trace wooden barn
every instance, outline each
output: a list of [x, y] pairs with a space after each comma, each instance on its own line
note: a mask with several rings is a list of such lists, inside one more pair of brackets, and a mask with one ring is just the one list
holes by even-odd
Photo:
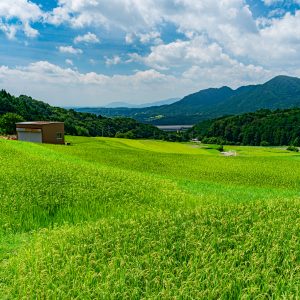
[[38, 143], [65, 144], [64, 137], [64, 123], [62, 122], [35, 121], [34, 121], [32, 122], [25, 122], [17, 123], [16, 126], [17, 136], [18, 140]]

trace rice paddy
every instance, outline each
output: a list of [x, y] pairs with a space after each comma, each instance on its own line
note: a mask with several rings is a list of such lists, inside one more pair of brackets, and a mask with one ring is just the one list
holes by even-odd
[[42, 145], [12, 141], [0, 140], [0, 299], [283, 299], [299, 299], [300, 290], [300, 154], [289, 152], [281, 148], [245, 147], [225, 146], [225, 151], [237, 151], [236, 157], [225, 157], [212, 147], [189, 143], [184, 144], [164, 142], [101, 138], [67, 137], [72, 146]]

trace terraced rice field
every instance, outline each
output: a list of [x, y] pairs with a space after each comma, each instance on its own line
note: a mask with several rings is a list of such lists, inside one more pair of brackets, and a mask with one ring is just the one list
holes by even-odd
[[0, 299], [277, 299], [296, 299], [300, 297], [300, 155], [278, 148], [244, 147], [225, 147], [225, 151], [236, 150], [238, 155], [234, 157], [223, 157], [213, 147], [176, 143], [100, 138], [69, 137], [72, 146], [41, 145], [11, 141], [0, 140]]

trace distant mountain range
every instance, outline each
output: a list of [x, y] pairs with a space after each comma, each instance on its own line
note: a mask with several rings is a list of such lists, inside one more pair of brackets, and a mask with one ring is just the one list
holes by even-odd
[[256, 111], [259, 109], [282, 109], [287, 108], [300, 107], [300, 78], [284, 76], [278, 76], [265, 83], [257, 85], [243, 86], [235, 90], [228, 87], [214, 88], [209, 88], [187, 96], [180, 100], [170, 104], [139, 108], [130, 108], [126, 107], [114, 108], [76, 108], [77, 111], [84, 112], [89, 112], [104, 116], [113, 117], [119, 116], [130, 117], [142, 122], [156, 124], [154, 125], [194, 124], [201, 121], [226, 115], [230, 115]]
[[103, 106], [105, 108], [142, 108], [155, 106], [159, 106], [171, 104], [180, 100], [180, 98], [171, 98], [169, 99], [163, 100], [155, 102], [140, 104], [133, 104], [125, 102], [113, 102]]

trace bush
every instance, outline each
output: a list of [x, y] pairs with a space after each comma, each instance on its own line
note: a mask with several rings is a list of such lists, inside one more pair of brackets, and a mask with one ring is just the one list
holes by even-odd
[[226, 144], [226, 143], [222, 138], [216, 137], [210, 137], [208, 138], [206, 137], [202, 139], [202, 142], [205, 144]]
[[289, 146], [287, 149], [288, 151], [299, 152], [299, 149], [297, 147], [293, 146]]
[[88, 129], [84, 128], [86, 127], [79, 126], [75, 126], [77, 135], [80, 136], [89, 136], [89, 132]]
[[224, 149], [223, 145], [218, 145], [216, 149], [217, 150], [220, 152], [223, 152], [224, 150]]
[[13, 113], [6, 113], [0, 117], [0, 132], [4, 134], [15, 134], [16, 132], [16, 123], [25, 121], [24, 120], [23, 117], [17, 114]]
[[265, 147], [270, 145], [269, 142], [265, 141], [261, 141], [260, 146], [261, 146]]

